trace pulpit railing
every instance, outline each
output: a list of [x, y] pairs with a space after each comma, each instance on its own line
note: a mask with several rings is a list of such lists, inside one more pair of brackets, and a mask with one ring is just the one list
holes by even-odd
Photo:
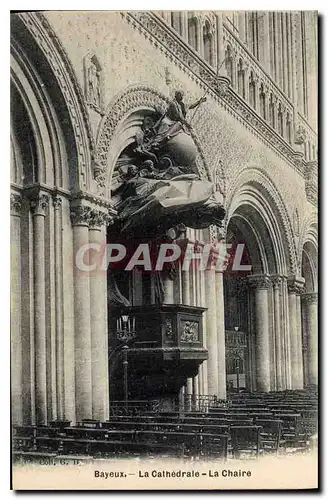
[[127, 415], [131, 416], [136, 415], [141, 415], [148, 412], [152, 412], [157, 413], [160, 407], [160, 400], [119, 400], [117, 401], [110, 401], [110, 416], [120, 416]]
[[184, 411], [194, 411], [207, 412], [209, 408], [214, 407], [225, 407], [226, 402], [217, 398], [217, 396], [213, 395], [202, 395], [184, 394], [183, 403], [183, 407]]

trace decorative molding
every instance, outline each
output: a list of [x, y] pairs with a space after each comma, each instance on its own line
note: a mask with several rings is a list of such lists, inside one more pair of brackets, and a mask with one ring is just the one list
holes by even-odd
[[305, 167], [305, 188], [306, 194], [308, 201], [312, 203], [315, 206], [317, 206], [318, 188], [317, 174], [318, 170], [318, 164], [316, 160], [306, 162]]
[[40, 12], [29, 12], [16, 14], [30, 32], [45, 56], [52, 69], [65, 100], [74, 133], [74, 138], [77, 149], [77, 157], [80, 182], [80, 187], [87, 188], [87, 171], [90, 166], [90, 159], [93, 155], [94, 149], [94, 143], [90, 121], [88, 112], [81, 87], [76, 76], [72, 65], [60, 40], [44, 15]]
[[[162, 19], [159, 15], [151, 12], [147, 12], [133, 11], [120, 13], [134, 28], [139, 30], [145, 37], [168, 57], [175, 62], [177, 66], [188, 74], [191, 79], [196, 81], [201, 87], [206, 89], [210, 88], [211, 94], [225, 109], [242, 123], [266, 144], [287, 161], [303, 176], [303, 173], [298, 161], [294, 162], [294, 151], [290, 144], [281, 136], [247, 104], [245, 100], [237, 94], [233, 88], [226, 83], [230, 80], [223, 77], [217, 76], [214, 68], [212, 68], [198, 55], [179, 37], [174, 32]], [[223, 93], [219, 91], [223, 86]], [[288, 99], [283, 95], [284, 99]]]
[[11, 215], [13, 216], [17, 216], [19, 217], [21, 213], [22, 202], [22, 198], [20, 194], [12, 193], [11, 192], [10, 199], [10, 205]]
[[72, 203], [78, 205], [78, 202], [84, 202], [92, 208], [96, 207], [100, 210], [101, 209], [109, 215], [114, 217], [116, 214], [116, 210], [112, 206], [110, 201], [96, 195], [84, 191], [80, 191], [75, 193], [71, 196]]
[[39, 193], [30, 198], [30, 205], [33, 216], [41, 216], [45, 217], [46, 216], [49, 205], [49, 196], [46, 194]]

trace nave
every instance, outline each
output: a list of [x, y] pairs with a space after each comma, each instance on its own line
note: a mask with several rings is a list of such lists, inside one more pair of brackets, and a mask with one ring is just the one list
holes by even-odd
[[57, 458], [64, 458], [84, 460], [125, 457], [176, 457], [193, 459], [212, 458], [225, 460], [256, 458], [269, 454], [281, 455], [306, 452], [316, 446], [316, 435], [318, 428], [317, 388], [311, 388], [306, 390], [289, 390], [281, 392], [259, 393], [242, 392], [231, 394], [226, 403], [213, 397], [199, 401], [195, 398], [185, 398], [185, 404], [177, 406], [176, 411], [161, 411], [157, 401], [130, 401], [112, 405], [110, 418], [104, 422], [93, 420], [83, 420], [74, 426], [68, 421], [52, 421], [49, 426], [16, 426], [13, 435], [13, 458], [17, 461]]

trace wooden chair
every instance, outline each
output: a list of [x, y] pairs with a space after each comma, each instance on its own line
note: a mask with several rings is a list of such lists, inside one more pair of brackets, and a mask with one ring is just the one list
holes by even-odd
[[261, 441], [260, 432], [262, 428], [258, 425], [241, 425], [237, 426], [231, 426], [230, 431], [231, 436], [232, 450], [233, 458], [239, 458], [243, 455], [256, 457], [257, 458], [259, 454], [261, 446]]
[[260, 435], [261, 435], [261, 442], [263, 449], [263, 453], [270, 453], [275, 452], [277, 455], [280, 444], [282, 428], [282, 424], [283, 424], [282, 420], [274, 419], [268, 419], [256, 418], [256, 424], [262, 427]]

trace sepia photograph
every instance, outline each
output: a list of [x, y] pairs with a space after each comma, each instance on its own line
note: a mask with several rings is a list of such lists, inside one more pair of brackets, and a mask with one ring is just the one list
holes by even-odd
[[10, 321], [11, 469], [13, 490], [313, 490], [318, 490], [318, 97], [318, 11], [309, 10], [194, 10], [47, 10], [10, 12]]

